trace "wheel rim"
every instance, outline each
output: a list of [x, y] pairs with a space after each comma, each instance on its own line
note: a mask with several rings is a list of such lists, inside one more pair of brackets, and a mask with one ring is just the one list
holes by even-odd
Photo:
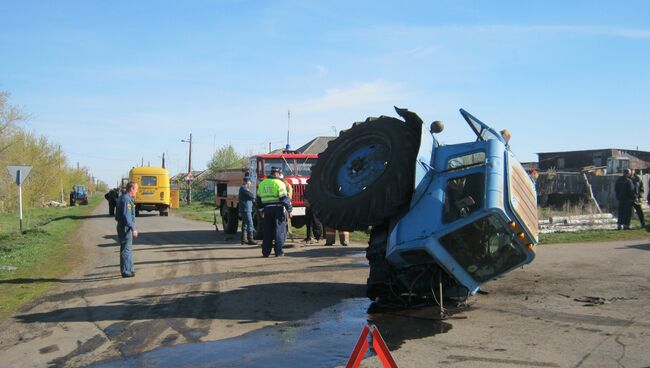
[[357, 148], [350, 150], [350, 152], [340, 164], [335, 167], [335, 174], [334, 190], [335, 194], [341, 197], [349, 197], [358, 194], [377, 181], [385, 171], [390, 155], [390, 148], [388, 143], [377, 141], [364, 144]]

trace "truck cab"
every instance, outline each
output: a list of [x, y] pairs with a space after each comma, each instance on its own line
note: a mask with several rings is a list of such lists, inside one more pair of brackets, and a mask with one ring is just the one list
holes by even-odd
[[302, 227], [304, 224], [305, 209], [304, 198], [305, 189], [311, 173], [311, 168], [319, 156], [311, 154], [302, 154], [290, 151], [277, 154], [267, 154], [255, 156], [250, 159], [249, 168], [252, 175], [253, 183], [258, 183], [265, 179], [270, 173], [271, 167], [276, 167], [280, 168], [284, 179], [292, 186], [292, 204], [293, 208], [292, 215], [292, 224], [297, 227]]
[[452, 145], [439, 146], [434, 149], [428, 162], [421, 162], [419, 166], [430, 168], [417, 184], [407, 214], [395, 223], [388, 240], [387, 260], [398, 267], [426, 261], [437, 262], [472, 293], [476, 292], [481, 284], [532, 261], [535, 255], [533, 248], [538, 241], [537, 208], [535, 187], [525, 170], [510, 150], [507, 142], [501, 135], [462, 109], [462, 115], [477, 136], [477, 141]]
[[[311, 168], [319, 156], [311, 154], [303, 154], [292, 151], [282, 151], [284, 152], [255, 155], [249, 158], [247, 167], [235, 169], [224, 169], [215, 173], [215, 198], [216, 202], [215, 219], [216, 226], [216, 215], [221, 215], [225, 234], [236, 234], [238, 222], [238, 192], [244, 177], [249, 176], [252, 182], [252, 191], [256, 194], [257, 186], [270, 174], [271, 166], [280, 168], [284, 179], [291, 185], [292, 193], [292, 204], [293, 208], [291, 221], [293, 226], [302, 227], [305, 223], [305, 211], [304, 194], [311, 172]], [[256, 227], [256, 238], [262, 237], [261, 225], [262, 221], [255, 210], [253, 219]]]

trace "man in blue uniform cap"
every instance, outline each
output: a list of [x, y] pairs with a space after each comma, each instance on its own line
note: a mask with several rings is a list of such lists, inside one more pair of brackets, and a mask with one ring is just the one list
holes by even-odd
[[133, 182], [129, 182], [126, 187], [126, 192], [118, 198], [116, 209], [117, 231], [120, 248], [120, 269], [122, 277], [131, 277], [135, 276], [132, 253], [132, 246], [133, 238], [137, 237], [138, 233], [135, 227], [135, 204], [133, 199], [137, 193], [138, 187], [137, 183]]
[[287, 192], [285, 182], [280, 178], [281, 170], [276, 167], [272, 167], [269, 176], [259, 184], [257, 191], [257, 201], [258, 207], [263, 211], [264, 225], [264, 232], [262, 250], [263, 257], [268, 257], [273, 247], [276, 257], [284, 256], [283, 247], [285, 239], [287, 218], [284, 211], [285, 207], [290, 218], [292, 207]]

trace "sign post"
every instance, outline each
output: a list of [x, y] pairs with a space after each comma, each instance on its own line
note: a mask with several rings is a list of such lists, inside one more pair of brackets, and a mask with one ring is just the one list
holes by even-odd
[[18, 201], [19, 211], [20, 229], [21, 235], [23, 232], [23, 222], [22, 199], [22, 190], [21, 185], [23, 181], [27, 178], [31, 170], [32, 166], [20, 165], [7, 165], [7, 169], [14, 179], [18, 187]]

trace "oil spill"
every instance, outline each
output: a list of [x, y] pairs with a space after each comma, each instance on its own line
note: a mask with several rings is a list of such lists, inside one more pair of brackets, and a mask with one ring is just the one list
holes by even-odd
[[346, 299], [338, 304], [320, 311], [303, 320], [286, 322], [247, 333], [241, 336], [222, 340], [163, 347], [147, 352], [98, 363], [91, 366], [96, 368], [115, 367], [215, 367], [287, 367], [294, 366], [327, 367], [345, 365], [365, 324], [370, 322], [376, 325], [390, 349], [395, 350], [407, 340], [421, 338], [450, 331], [450, 324], [436, 320], [437, 309], [432, 308], [368, 315], [366, 312], [370, 303], [366, 298]]

